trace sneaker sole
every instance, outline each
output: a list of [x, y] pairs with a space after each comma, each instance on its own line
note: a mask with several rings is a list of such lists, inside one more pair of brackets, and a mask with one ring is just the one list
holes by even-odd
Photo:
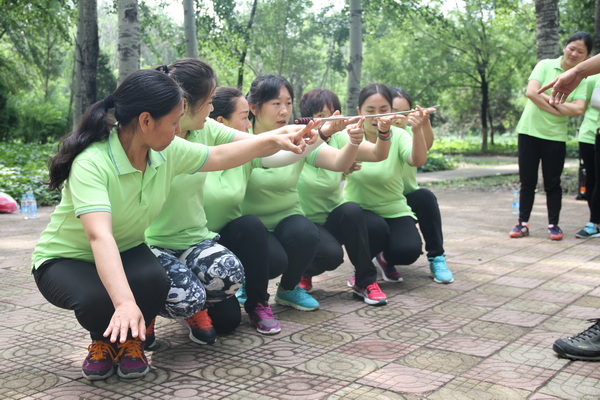
[[570, 354], [564, 351], [561, 347], [554, 344], [553, 346], [553, 350], [560, 356], [564, 358], [572, 359], [572, 360], [593, 361], [600, 361], [600, 355], [596, 356], [588, 357]]
[[250, 322], [250, 325], [256, 328], [257, 332], [266, 335], [273, 335], [277, 334], [281, 332], [281, 328], [273, 329], [268, 330], [268, 331], [260, 329], [257, 324]]
[[378, 301], [370, 299], [361, 293], [355, 290], [353, 290], [353, 294], [354, 296], [362, 299], [366, 304], [375, 306], [379, 306], [386, 305], [387, 303], [387, 299], [383, 299]]
[[82, 369], [82, 375], [86, 380], [93, 381], [98, 380], [102, 380], [106, 379], [111, 376], [115, 373], [115, 368], [113, 367], [109, 372], [104, 375], [86, 375], [85, 372], [84, 373]]
[[518, 233], [510, 232], [509, 234], [510, 238], [521, 238], [529, 236], [529, 233]]
[[587, 235], [587, 236], [576, 234], [575, 237], [577, 238], [584, 239], [591, 238], [595, 238], [600, 237], [600, 233], [596, 233], [598, 234]]
[[283, 306], [287, 306], [302, 311], [313, 311], [318, 309], [319, 305], [313, 308], [305, 307], [298, 305], [298, 304], [283, 300], [277, 297], [275, 297], [275, 302]]
[[215, 341], [210, 342], [206, 341], [206, 342], [199, 339], [194, 336], [193, 334], [190, 326], [182, 320], [178, 319], [176, 319], [177, 322], [188, 329], [189, 333], [188, 338], [195, 343], [202, 345], [209, 345], [214, 344], [217, 340], [216, 336], [214, 340]]
[[140, 372], [134, 372], [127, 374], [122, 373], [120, 369], [117, 370], [117, 372], [118, 376], [124, 379], [132, 379], [141, 378], [145, 376], [149, 371], [150, 367], [147, 365], [145, 370]]
[[563, 237], [562, 236], [558, 237], [554, 236], [550, 236], [550, 240], [555, 241], [559, 241], [563, 240]]
[[453, 278], [450, 280], [439, 280], [434, 276], [432, 274], [432, 278], [435, 283], [444, 284], [449, 284], [454, 282], [454, 278]]
[[403, 278], [401, 276], [398, 280], [394, 280], [387, 277], [383, 269], [379, 263], [375, 258], [373, 261], [373, 263], [378, 270], [381, 274], [382, 275], [382, 279], [387, 282], [402, 282], [403, 280]]
[[151, 351], [156, 350], [159, 346], [158, 341], [156, 340], [154, 340], [150, 343], [146, 344], [147, 342], [148, 341], [144, 342], [144, 350], [147, 351]]

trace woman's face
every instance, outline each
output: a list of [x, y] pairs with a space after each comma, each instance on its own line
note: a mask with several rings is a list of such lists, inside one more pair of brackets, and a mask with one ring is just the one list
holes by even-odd
[[151, 118], [149, 125], [152, 129], [148, 130], [149, 134], [146, 139], [146, 145], [156, 151], [162, 151], [169, 145], [180, 131], [180, 120], [184, 113], [184, 103], [182, 99], [179, 105], [174, 108], [171, 112], [158, 119]]
[[329, 107], [325, 105], [319, 112], [315, 113], [314, 113], [312, 117], [316, 119], [319, 118], [326, 118], [332, 116], [334, 111], [332, 111]]
[[282, 86], [277, 97], [262, 104], [259, 109], [254, 105], [249, 105], [255, 117], [255, 130], [260, 133], [282, 127], [288, 124], [292, 114], [292, 99], [291, 95], [285, 86]]
[[563, 62], [568, 69], [575, 67], [578, 64], [583, 61], [588, 57], [589, 53], [585, 44], [583, 40], [577, 40], [569, 43], [564, 47], [563, 52]]
[[[401, 97], [394, 97], [392, 107], [392, 112], [399, 112], [406, 111], [410, 110], [410, 106], [408, 102], [405, 98]], [[392, 124], [400, 128], [405, 129], [407, 125], [407, 118], [393, 120]]]
[[383, 95], [379, 93], [375, 93], [367, 98], [362, 105], [358, 110], [359, 115], [366, 116], [365, 121], [363, 125], [365, 132], [369, 134], [373, 134], [377, 133], [377, 122], [376, 118], [369, 118], [368, 115], [387, 113], [391, 113], [391, 104], [387, 101]]
[[235, 101], [235, 108], [231, 115], [229, 119], [222, 117], [218, 117], [217, 120], [227, 126], [240, 131], [244, 132], [248, 132], [251, 127], [251, 124], [248, 117], [249, 115], [249, 106], [247, 100], [243, 97], [238, 97]]
[[188, 102], [186, 101], [185, 113], [181, 123], [181, 132], [184, 137], [188, 131], [203, 129], [208, 116], [213, 109], [212, 100], [214, 93], [214, 88], [207, 97], [203, 100], [198, 101], [194, 107], [190, 107]]

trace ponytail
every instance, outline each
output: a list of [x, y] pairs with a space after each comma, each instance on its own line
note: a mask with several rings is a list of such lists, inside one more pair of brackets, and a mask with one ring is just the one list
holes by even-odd
[[[169, 113], [180, 103], [183, 96], [183, 91], [175, 81], [162, 72], [151, 70], [139, 70], [129, 75], [116, 90], [113, 94], [107, 96], [102, 100], [95, 103], [88, 108], [81, 119], [76, 129], [61, 139], [57, 153], [51, 160], [49, 166], [49, 190], [59, 189], [64, 181], [68, 178], [74, 159], [90, 145], [107, 139], [111, 131], [115, 126], [115, 120], [122, 126], [126, 126], [131, 123], [137, 123], [137, 117], [144, 112], [148, 112], [154, 119], [158, 119]], [[115, 111], [114, 117], [107, 111], [114, 107]]]

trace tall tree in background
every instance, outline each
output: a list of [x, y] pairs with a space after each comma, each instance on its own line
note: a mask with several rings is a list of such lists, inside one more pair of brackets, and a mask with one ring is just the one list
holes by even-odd
[[118, 29], [119, 33], [118, 40], [119, 76], [118, 80], [119, 84], [130, 74], [140, 68], [140, 29], [138, 15], [138, 7], [137, 0], [117, 0], [118, 18]]
[[595, 14], [594, 25], [593, 42], [594, 48], [593, 53], [596, 54], [600, 53], [600, 0], [596, 0], [595, 3]]
[[198, 59], [198, 41], [196, 27], [196, 21], [194, 9], [194, 0], [183, 0], [184, 18], [185, 45], [186, 51], [186, 57]]
[[352, 116], [357, 114], [356, 107], [358, 103], [358, 98], [361, 88], [362, 52], [362, 0], [350, 0], [350, 57], [348, 65], [348, 85], [346, 107], [346, 115]]
[[86, 108], [96, 101], [96, 82], [97, 62], [99, 54], [97, 14], [97, 4], [96, 0], [79, 0], [78, 11], [77, 37], [75, 49], [75, 61], [73, 83], [72, 89], [73, 93], [73, 127], [76, 126]]
[[558, 0], [535, 0], [536, 26], [537, 50], [537, 60], [539, 61], [543, 59], [554, 58], [559, 54], [559, 34], [558, 11]]
[[240, 55], [238, 61], [238, 76], [237, 85], [238, 89], [242, 90], [243, 86], [245, 63], [246, 58], [248, 50], [249, 43], [251, 36], [252, 27], [255, 20], [258, 0], [254, 0], [252, 6], [250, 14], [247, 25], [245, 30], [242, 34], [242, 47], [240, 50]]

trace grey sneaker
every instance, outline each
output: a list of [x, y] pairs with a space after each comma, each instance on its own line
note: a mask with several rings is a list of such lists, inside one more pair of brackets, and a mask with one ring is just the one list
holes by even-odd
[[577, 238], [581, 238], [583, 239], [587, 238], [600, 237], [600, 232], [599, 230], [594, 223], [590, 222], [588, 223], [587, 223], [585, 227], [575, 235]]
[[589, 322], [595, 322], [592, 326], [575, 336], [565, 338], [561, 338], [555, 341], [553, 345], [553, 350], [562, 357], [577, 360], [585, 360], [596, 361], [600, 360], [600, 318], [595, 319], [588, 319]]

